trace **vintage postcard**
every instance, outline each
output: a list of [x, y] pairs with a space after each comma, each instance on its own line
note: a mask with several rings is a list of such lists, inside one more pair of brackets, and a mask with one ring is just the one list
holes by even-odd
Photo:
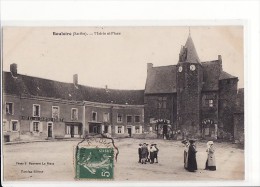
[[3, 27], [2, 96], [2, 115], [3, 177], [4, 181], [136, 181], [241, 181], [245, 180], [244, 118], [244, 26], [190, 26], [180, 26], [84, 27]]

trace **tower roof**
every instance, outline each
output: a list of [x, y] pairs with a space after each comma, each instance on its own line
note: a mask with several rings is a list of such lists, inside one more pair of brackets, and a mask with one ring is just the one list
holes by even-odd
[[190, 35], [190, 33], [188, 37], [188, 38], [184, 47], [182, 47], [180, 54], [179, 62], [183, 62], [196, 63], [200, 63], [200, 60], [196, 51], [196, 49], [194, 45], [193, 41]]

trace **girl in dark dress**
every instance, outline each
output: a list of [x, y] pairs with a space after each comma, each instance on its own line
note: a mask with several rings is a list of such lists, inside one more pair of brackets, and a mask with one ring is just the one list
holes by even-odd
[[146, 164], [147, 157], [148, 151], [147, 145], [145, 142], [142, 146], [141, 151], [141, 162], [142, 164]]

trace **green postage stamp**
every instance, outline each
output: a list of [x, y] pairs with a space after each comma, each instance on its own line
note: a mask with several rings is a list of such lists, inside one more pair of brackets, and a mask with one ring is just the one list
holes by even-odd
[[88, 145], [82, 146], [77, 146], [76, 150], [75, 161], [75, 178], [78, 179], [114, 179], [114, 159], [117, 158], [118, 151], [115, 158], [114, 153], [114, 147], [112, 147], [112, 143], [108, 143], [107, 141], [102, 138], [94, 138], [92, 139], [88, 139], [87, 141]]
[[114, 152], [113, 148], [79, 148], [77, 155], [76, 162], [76, 178], [79, 179], [113, 179], [114, 171]]

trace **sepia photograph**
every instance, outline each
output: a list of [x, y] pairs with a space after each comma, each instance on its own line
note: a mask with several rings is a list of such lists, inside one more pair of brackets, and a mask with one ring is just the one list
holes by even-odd
[[245, 131], [246, 127], [244, 117], [244, 26], [227, 25], [223, 26], [139, 26], [37, 27], [2, 27], [3, 42], [2, 79], [2, 123], [3, 181], [76, 181], [80, 180], [143, 181], [245, 181]]

